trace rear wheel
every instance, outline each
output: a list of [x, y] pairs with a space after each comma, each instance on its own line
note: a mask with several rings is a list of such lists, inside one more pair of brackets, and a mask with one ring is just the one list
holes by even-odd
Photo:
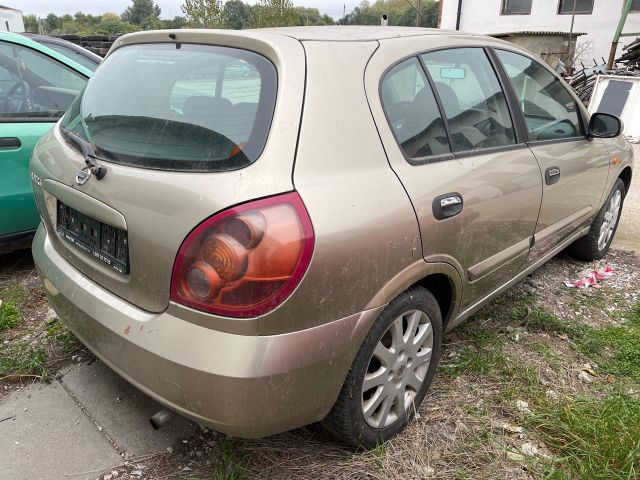
[[618, 178], [609, 196], [602, 207], [600, 211], [593, 221], [588, 234], [575, 242], [569, 247], [568, 252], [577, 259], [588, 261], [600, 259], [604, 257], [608, 250], [615, 234], [618, 224], [625, 196], [625, 186], [623, 181]]
[[353, 446], [373, 447], [391, 438], [404, 428], [414, 415], [420, 405], [433, 378], [441, 352], [442, 334], [442, 321], [439, 307], [433, 295], [422, 287], [413, 287], [403, 293], [387, 306], [376, 320], [358, 352], [335, 405], [323, 422], [323, 426], [342, 441]]

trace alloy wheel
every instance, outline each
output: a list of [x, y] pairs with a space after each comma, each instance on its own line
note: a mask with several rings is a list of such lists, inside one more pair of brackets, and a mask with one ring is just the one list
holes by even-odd
[[620, 214], [622, 199], [622, 193], [618, 188], [614, 193], [610, 200], [606, 211], [603, 220], [600, 230], [598, 240], [598, 250], [602, 251], [606, 247], [614, 232]]
[[385, 332], [375, 348], [364, 377], [362, 388], [362, 413], [368, 425], [374, 428], [386, 428], [408, 413], [429, 369], [433, 348], [433, 329], [428, 315], [420, 310], [409, 310], [396, 318]]

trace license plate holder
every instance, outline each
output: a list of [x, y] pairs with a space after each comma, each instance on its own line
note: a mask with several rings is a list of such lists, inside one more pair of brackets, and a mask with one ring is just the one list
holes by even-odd
[[56, 230], [59, 235], [77, 248], [120, 273], [129, 274], [128, 236], [126, 231], [95, 219], [80, 212], [58, 200], [57, 205], [57, 215]]

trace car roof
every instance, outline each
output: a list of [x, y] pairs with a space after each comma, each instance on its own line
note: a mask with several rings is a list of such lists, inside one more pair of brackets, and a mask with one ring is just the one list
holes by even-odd
[[[284, 35], [294, 38], [301, 41], [307, 40], [328, 41], [372, 41], [404, 37], [434, 35], [461, 35], [460, 31], [447, 30], [431, 28], [415, 27], [377, 26], [338, 26], [314, 26], [292, 27], [284, 27], [260, 29], [252, 30], [255, 32], [265, 32]], [[476, 36], [475, 35], [464, 33], [464, 35]]]
[[83, 56], [97, 65], [101, 63], [102, 57], [77, 44], [61, 38], [31, 33], [21, 33], [21, 35], [25, 36], [39, 43], [59, 45], [67, 48]]
[[59, 61], [69, 67], [88, 78], [91, 77], [93, 72], [90, 70], [65, 56], [49, 48], [45, 45], [37, 42], [27, 37], [17, 33], [7, 32], [0, 32], [0, 41], [8, 42], [24, 46], [40, 52]]

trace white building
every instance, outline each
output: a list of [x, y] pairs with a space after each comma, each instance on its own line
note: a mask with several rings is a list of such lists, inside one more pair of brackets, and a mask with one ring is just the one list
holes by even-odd
[[[477, 33], [489, 34], [527, 32], [570, 32], [574, 0], [440, 0], [441, 7], [440, 16], [440, 28], [455, 30], [458, 23], [459, 30]], [[578, 38], [578, 52], [583, 51], [579, 55], [585, 63], [593, 58], [599, 61], [608, 59], [612, 40], [621, 16], [624, 0], [576, 0], [576, 12], [573, 32], [587, 33]], [[630, 33], [640, 32], [640, 0], [634, 0], [623, 31]], [[621, 54], [623, 45], [631, 42], [636, 37], [621, 37], [616, 57]], [[461, 12], [458, 20], [459, 7]]]
[[5, 31], [16, 32], [20, 33], [25, 31], [22, 13], [20, 10], [13, 9], [8, 7], [0, 6], [0, 31]]

